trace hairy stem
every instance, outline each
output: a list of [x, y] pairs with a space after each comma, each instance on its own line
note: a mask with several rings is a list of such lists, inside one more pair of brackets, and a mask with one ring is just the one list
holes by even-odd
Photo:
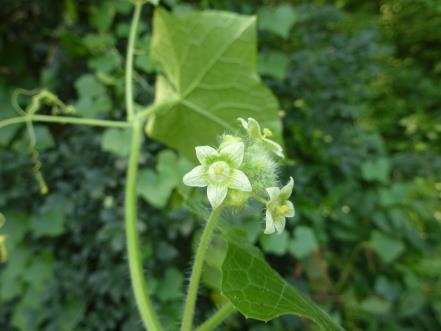
[[208, 220], [203, 232], [198, 246], [190, 280], [190, 282], [186, 299], [181, 330], [182, 331], [190, 331], [192, 327], [194, 313], [199, 283], [203, 265], [205, 257], [209, 244], [212, 233], [215, 227], [215, 224], [220, 212], [220, 207], [213, 209], [213, 210]]
[[135, 44], [139, 21], [141, 11], [143, 3], [143, 1], [136, 1], [132, 20], [131, 24], [129, 37], [127, 49], [126, 62], [125, 85], [126, 108], [127, 112], [127, 119], [130, 123], [134, 119], [133, 90], [133, 64], [134, 50]]
[[129, 123], [124, 121], [116, 121], [106, 120], [92, 119], [72, 117], [64, 116], [42, 115], [27, 115], [23, 116], [15, 117], [0, 121], [0, 129], [9, 125], [18, 124], [28, 122], [43, 122], [50, 123], [71, 124], [75, 124], [93, 126], [105, 127], [128, 128], [133, 125]]
[[125, 202], [125, 222], [130, 275], [133, 290], [136, 302], [146, 329], [150, 331], [159, 331], [163, 329], [154, 311], [152, 303], [149, 297], [146, 282], [144, 276], [142, 264], [142, 257], [140, 252], [139, 239], [137, 229], [137, 193], [136, 188], [138, 167], [139, 153], [143, 137], [142, 126], [142, 122], [136, 122], [133, 127], [133, 132], [129, 162], [127, 176]]
[[225, 304], [206, 321], [194, 330], [197, 331], [209, 331], [213, 330], [218, 326], [235, 311], [235, 307], [229, 302]]

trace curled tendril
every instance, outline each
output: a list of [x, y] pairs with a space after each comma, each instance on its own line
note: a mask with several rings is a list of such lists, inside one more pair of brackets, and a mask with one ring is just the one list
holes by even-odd
[[[12, 95], [12, 104], [14, 108], [19, 114], [24, 116], [36, 114], [44, 105], [52, 106], [52, 114], [71, 114], [75, 112], [74, 106], [67, 105], [62, 101], [53, 93], [45, 89], [38, 89], [30, 90], [20, 89], [16, 89]], [[24, 109], [20, 106], [19, 101], [20, 96], [25, 96], [32, 97], [30, 104]]]
[[34, 175], [37, 181], [39, 188], [41, 194], [44, 195], [48, 193], [48, 187], [43, 175], [41, 171], [41, 168], [42, 164], [39, 158], [39, 154], [37, 149], [35, 148], [31, 151], [32, 157], [33, 165], [32, 169], [34, 173]]
[[[5, 243], [6, 239], [6, 236], [0, 234], [0, 263], [3, 262], [5, 262], [7, 259], [7, 252]], [[6, 221], [5, 218], [1, 212], [0, 214], [0, 228], [3, 226]]]
[[[22, 116], [26, 118], [26, 126], [29, 138], [29, 148], [32, 158], [33, 165], [32, 170], [39, 186], [40, 192], [42, 194], [48, 194], [48, 187], [41, 171], [42, 164], [39, 158], [39, 153], [36, 147], [36, 137], [33, 123], [30, 117], [36, 113], [45, 106], [51, 106], [51, 112], [53, 115], [64, 114], [70, 114], [75, 112], [74, 106], [67, 105], [54, 94], [48, 90], [42, 89], [27, 90], [23, 89], [16, 89], [12, 95], [12, 104], [15, 110]], [[24, 110], [20, 105], [19, 100], [20, 96], [25, 96], [32, 97], [31, 101]]]

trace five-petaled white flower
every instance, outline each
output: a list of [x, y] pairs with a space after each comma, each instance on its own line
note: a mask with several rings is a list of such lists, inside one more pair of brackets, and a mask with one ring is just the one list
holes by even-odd
[[209, 146], [200, 146], [196, 147], [196, 155], [201, 165], [197, 166], [183, 177], [184, 184], [188, 186], [199, 187], [203, 187], [207, 186], [207, 194], [209, 202], [213, 208], [219, 207], [226, 198], [229, 188], [249, 192], [253, 191], [248, 178], [239, 168], [243, 161], [244, 153], [244, 143], [238, 142], [223, 147], [218, 151]]
[[294, 217], [295, 213], [294, 207], [291, 201], [288, 200], [292, 193], [294, 182], [293, 178], [291, 176], [288, 184], [281, 188], [275, 187], [271, 187], [266, 189], [269, 196], [269, 200], [266, 205], [266, 227], [264, 233], [267, 234], [271, 234], [275, 232], [281, 233], [284, 229], [286, 221], [285, 220], [286, 217]]
[[248, 118], [248, 121], [246, 121], [242, 118], [238, 118], [242, 125], [247, 131], [249, 136], [255, 140], [262, 143], [266, 149], [272, 152], [279, 157], [284, 158], [283, 150], [281, 146], [277, 143], [266, 137], [272, 137], [272, 132], [266, 128], [263, 129], [263, 134], [258, 122], [252, 118]]

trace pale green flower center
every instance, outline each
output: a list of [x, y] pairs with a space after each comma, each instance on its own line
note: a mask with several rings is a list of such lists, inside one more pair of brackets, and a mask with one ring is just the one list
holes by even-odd
[[273, 136], [273, 135], [272, 131], [267, 128], [264, 128], [263, 130], [263, 134], [264, 138], [267, 138], [268, 136], [268, 138]]
[[208, 172], [210, 179], [217, 182], [225, 179], [229, 176], [230, 172], [230, 168], [228, 164], [226, 162], [222, 161], [216, 161], [209, 167]]
[[288, 206], [286, 205], [281, 205], [283, 206], [279, 206], [276, 210], [276, 213], [280, 216], [286, 216], [288, 214], [289, 210]]

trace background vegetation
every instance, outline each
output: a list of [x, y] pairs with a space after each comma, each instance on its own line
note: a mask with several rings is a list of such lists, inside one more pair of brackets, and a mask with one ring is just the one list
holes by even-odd
[[[160, 4], [175, 11], [218, 9], [258, 15], [259, 37], [259, 71], [281, 102], [285, 143], [289, 160], [282, 171], [296, 179], [295, 203], [297, 215], [281, 236], [263, 236], [263, 218], [248, 210], [233, 219], [249, 229], [250, 239], [261, 245], [272, 265], [290, 282], [310, 295], [349, 330], [439, 330], [441, 326], [441, 152], [441, 6], [438, 0], [326, 1], [189, 1], [167, 0]], [[42, 169], [37, 170], [30, 154], [25, 130], [18, 126], [0, 129], [0, 211], [9, 219], [1, 231], [7, 234], [8, 262], [0, 266], [0, 329], [5, 331], [60, 330], [142, 330], [130, 288], [126, 260], [122, 202], [129, 137], [124, 131], [64, 125], [36, 125], [37, 145]], [[61, 99], [75, 106], [79, 115], [118, 119], [124, 118], [123, 58], [131, 8], [130, 2], [119, 0], [91, 1], [5, 0], [0, 9], [0, 119], [14, 116], [10, 95], [16, 87], [33, 88], [44, 87], [59, 95]], [[192, 241], [199, 233], [198, 219], [183, 206], [182, 195], [189, 191], [181, 185], [181, 176], [192, 164], [155, 141], [148, 141], [142, 152], [140, 226], [146, 270], [154, 277], [152, 290], [162, 317], [172, 329], [181, 313], [183, 287], [192, 254]], [[141, 39], [137, 46], [136, 96], [139, 104], [148, 104], [153, 98], [155, 65], [148, 59], [152, 8], [143, 12]], [[264, 325], [236, 315], [221, 330], [315, 330], [310, 323], [289, 316]], [[219, 293], [210, 287], [212, 279], [209, 269], [205, 270], [206, 296], [199, 303], [200, 319], [212, 311], [212, 303], [219, 303]], [[40, 170], [49, 189], [48, 194], [39, 194], [43, 184], [35, 178]]]

